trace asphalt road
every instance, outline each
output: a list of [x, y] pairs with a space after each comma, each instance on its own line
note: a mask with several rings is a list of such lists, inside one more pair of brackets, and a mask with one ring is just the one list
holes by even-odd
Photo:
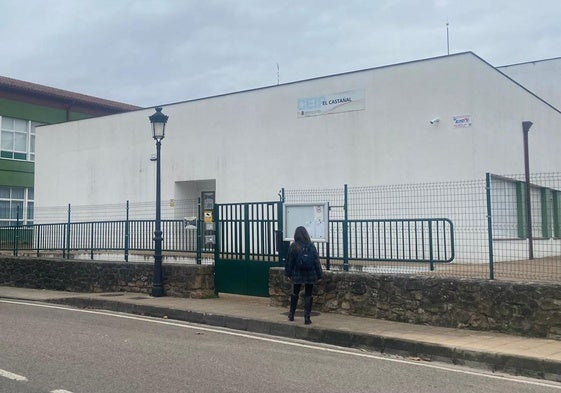
[[59, 393], [230, 392], [323, 392], [400, 392], [441, 392], [445, 393], [466, 392], [561, 392], [561, 384], [482, 372], [474, 370], [335, 347], [174, 321], [91, 310], [81, 310], [46, 304], [0, 300], [0, 393]]

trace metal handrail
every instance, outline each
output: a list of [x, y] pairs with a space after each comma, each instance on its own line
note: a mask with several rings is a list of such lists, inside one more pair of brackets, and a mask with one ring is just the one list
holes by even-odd
[[[87, 251], [91, 253], [93, 259], [93, 253], [100, 250], [109, 251], [124, 251], [126, 259], [130, 250], [139, 251], [153, 251], [153, 241], [152, 236], [155, 225], [155, 220], [114, 220], [112, 221], [91, 221], [64, 223], [34, 224], [11, 226], [0, 226], [0, 250], [11, 251], [16, 255], [21, 250], [31, 250], [39, 253], [43, 251], [62, 251], [64, 255], [71, 251]], [[162, 243], [164, 251], [197, 252], [197, 235], [196, 231], [185, 229], [184, 220], [168, 220], [162, 220], [162, 227], [167, 235]]]
[[360, 260], [398, 262], [413, 262], [446, 263], [452, 262], [455, 256], [454, 227], [452, 221], [446, 218], [415, 218], [411, 219], [364, 219], [330, 220], [330, 239], [329, 243], [330, 259], [343, 259], [344, 255], [341, 246], [343, 242], [341, 234], [344, 233], [343, 228], [346, 222], [349, 239], [349, 260]]
[[[318, 250], [323, 258], [334, 260], [340, 259], [397, 262], [425, 262], [430, 264], [451, 262], [455, 258], [454, 227], [452, 221], [445, 218], [418, 218], [413, 219], [355, 219], [330, 221], [329, 240], [328, 244], [318, 244]], [[71, 251], [90, 251], [92, 260], [96, 251], [123, 251], [127, 261], [130, 251], [152, 251], [154, 247], [152, 236], [155, 226], [155, 220], [115, 220], [113, 221], [93, 221], [64, 223], [0, 226], [0, 250], [11, 250], [15, 255], [22, 250], [31, 250], [39, 253], [43, 251], [62, 251], [65, 256]], [[186, 230], [184, 220], [168, 220], [162, 220], [162, 229], [164, 233], [163, 250], [167, 252], [201, 252], [196, 230]], [[252, 258], [259, 257], [260, 253], [268, 257], [276, 253], [269, 246], [267, 239], [266, 244], [248, 251]], [[272, 227], [270, 220], [264, 220], [260, 225]]]

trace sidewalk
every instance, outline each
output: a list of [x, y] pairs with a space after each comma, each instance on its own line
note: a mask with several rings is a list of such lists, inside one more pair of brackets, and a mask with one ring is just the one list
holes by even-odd
[[76, 293], [0, 286], [0, 298], [36, 301], [67, 305], [82, 308], [94, 308], [156, 317], [160, 317], [291, 338], [387, 353], [416, 358], [420, 361], [437, 361], [462, 365], [494, 371], [561, 382], [561, 341], [555, 340], [521, 337], [498, 333], [418, 325], [328, 313], [312, 313], [312, 325], [304, 326], [302, 309], [297, 311], [295, 323], [287, 321], [287, 309], [269, 306], [269, 299], [225, 294], [213, 299], [191, 299], [168, 297], [154, 298], [140, 293]]

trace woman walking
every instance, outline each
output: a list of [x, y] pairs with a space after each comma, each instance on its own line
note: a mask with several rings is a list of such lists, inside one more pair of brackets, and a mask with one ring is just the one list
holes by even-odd
[[304, 285], [304, 310], [305, 324], [311, 324], [312, 295], [313, 287], [322, 276], [322, 269], [317, 250], [312, 242], [308, 233], [305, 227], [300, 226], [296, 228], [294, 235], [294, 242], [290, 245], [285, 267], [285, 276], [289, 277], [293, 284], [293, 290], [290, 299], [290, 306], [288, 318], [292, 322], [294, 319], [295, 311], [297, 306], [302, 285]]

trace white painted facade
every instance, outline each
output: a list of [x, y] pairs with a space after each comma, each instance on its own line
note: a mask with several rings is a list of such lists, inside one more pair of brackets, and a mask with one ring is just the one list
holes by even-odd
[[[163, 113], [169, 116], [165, 138], [162, 142], [162, 200], [196, 198], [203, 191], [215, 186], [217, 202], [275, 200], [280, 188], [314, 188], [429, 182], [484, 178], [485, 173], [520, 173], [524, 172], [522, 120], [532, 120], [530, 147], [532, 172], [561, 171], [561, 113], [546, 102], [513, 81], [471, 52], [366, 70], [163, 106]], [[155, 186], [155, 163], [149, 160], [155, 150], [148, 118], [155, 110], [150, 108], [126, 113], [41, 127], [37, 130], [35, 188], [36, 206], [89, 205], [153, 201]], [[313, 116], [299, 116], [298, 103], [301, 99], [333, 95], [344, 92], [353, 92], [364, 96], [363, 106], [356, 110]], [[457, 116], [466, 116], [472, 123], [467, 127], [456, 127], [452, 119]], [[432, 124], [428, 121], [437, 118], [441, 121]]]

